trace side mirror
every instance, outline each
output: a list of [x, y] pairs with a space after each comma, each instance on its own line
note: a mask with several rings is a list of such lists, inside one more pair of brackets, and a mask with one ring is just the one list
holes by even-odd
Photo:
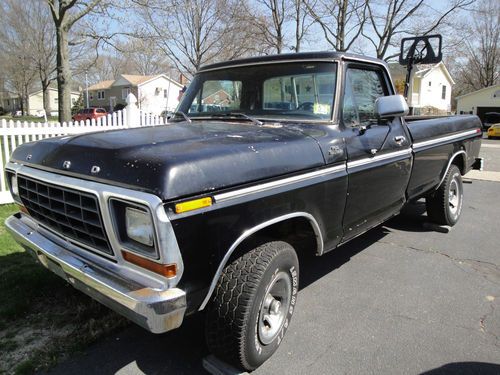
[[409, 109], [407, 103], [402, 95], [392, 95], [390, 96], [385, 96], [377, 98], [375, 102], [375, 109], [377, 116], [381, 119], [387, 118], [391, 118], [408, 115]]

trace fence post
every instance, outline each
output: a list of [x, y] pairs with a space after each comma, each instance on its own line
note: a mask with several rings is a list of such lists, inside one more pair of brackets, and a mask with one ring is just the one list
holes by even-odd
[[127, 106], [125, 107], [126, 113], [126, 127], [139, 127], [140, 125], [140, 113], [137, 106], [137, 99], [133, 93], [129, 93], [126, 100], [127, 102]]

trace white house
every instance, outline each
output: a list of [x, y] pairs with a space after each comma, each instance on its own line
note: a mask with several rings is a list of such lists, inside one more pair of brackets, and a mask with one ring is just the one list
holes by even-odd
[[[35, 115], [40, 112], [44, 110], [43, 99], [43, 94], [42, 90], [39, 90], [29, 95], [29, 111], [30, 115]], [[47, 115], [51, 114], [52, 115], [57, 116], [58, 108], [58, 89], [50, 87], [48, 90], [49, 104], [49, 109]], [[75, 104], [79, 98], [81, 92], [75, 91], [71, 91], [71, 107]]]
[[89, 87], [89, 105], [92, 107], [101, 107], [111, 111], [118, 105], [125, 105], [128, 93], [132, 93], [137, 97], [139, 109], [145, 112], [158, 115], [165, 110], [175, 110], [178, 104], [179, 91], [184, 86], [163, 74], [148, 76], [121, 74], [115, 81], [103, 81], [95, 84]]
[[[29, 114], [35, 116], [44, 110], [43, 99], [43, 94], [42, 90], [38, 90], [29, 94], [28, 98]], [[2, 100], [4, 105], [0, 104], [5, 110], [9, 112], [13, 111], [20, 110], [21, 106], [21, 100], [18, 95], [12, 94]], [[49, 87], [48, 89], [49, 103], [49, 107], [47, 115], [51, 114], [57, 117], [58, 105], [58, 93], [57, 88]], [[71, 91], [71, 105], [73, 106], [79, 98], [80, 94], [78, 91]]]
[[[452, 87], [455, 83], [443, 62], [434, 65], [422, 66], [413, 74], [413, 85], [408, 96], [408, 105], [414, 108], [414, 114], [418, 115], [431, 114], [445, 114], [451, 112], [451, 93]], [[395, 64], [390, 64], [390, 68], [393, 79], [398, 87], [401, 87], [405, 80], [405, 69]]]
[[456, 97], [457, 105], [457, 114], [475, 114], [479, 116], [483, 122], [484, 118], [484, 114], [490, 112], [500, 112], [500, 84], [498, 84]]

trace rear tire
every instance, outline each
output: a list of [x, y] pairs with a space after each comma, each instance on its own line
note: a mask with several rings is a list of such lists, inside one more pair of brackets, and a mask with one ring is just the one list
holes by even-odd
[[461, 174], [459, 168], [455, 165], [451, 165], [443, 182], [437, 190], [431, 195], [426, 198], [426, 207], [428, 216], [430, 220], [440, 225], [445, 225], [452, 226], [457, 223], [461, 213], [463, 204], [463, 186]]
[[250, 371], [255, 369], [265, 362], [278, 348], [290, 323], [297, 297], [299, 273], [297, 256], [293, 248], [287, 243], [279, 241], [264, 243], [236, 259], [226, 267], [217, 285], [207, 313], [206, 336], [209, 349], [219, 358], [237, 367]]

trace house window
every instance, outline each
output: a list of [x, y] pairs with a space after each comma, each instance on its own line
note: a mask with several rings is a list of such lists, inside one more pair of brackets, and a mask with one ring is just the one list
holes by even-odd
[[168, 92], [165, 88], [165, 90], [163, 90], [164, 98], [167, 98], [168, 96]]
[[443, 100], [446, 99], [446, 87], [444, 84], [442, 87], [442, 98]]
[[89, 96], [90, 100], [93, 100], [93, 93], [90, 93]]
[[76, 99], [74, 98], [72, 98], [71, 101], [73, 105], [76, 103]]
[[98, 91], [97, 94], [97, 98], [98, 100], [102, 100], [105, 99], [105, 92], [103, 89], [102, 91]]
[[125, 100], [127, 99], [128, 94], [130, 94], [131, 90], [128, 86], [127, 88], [123, 88], [122, 91], [122, 99]]
[[429, 87], [431, 87], [431, 83], [433, 82], [429, 81], [428, 84]]

